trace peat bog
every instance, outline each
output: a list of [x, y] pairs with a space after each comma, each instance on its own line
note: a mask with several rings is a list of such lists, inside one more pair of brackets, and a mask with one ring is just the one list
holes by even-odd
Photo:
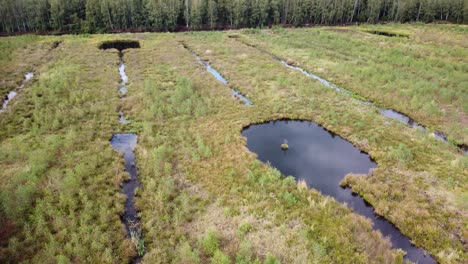
[[[293, 65], [285, 60], [280, 58], [265, 50], [253, 45], [248, 44], [238, 39], [238, 37], [230, 36], [228, 37], [234, 39], [246, 45], [259, 50], [263, 53], [267, 54], [272, 57], [272, 59], [281, 63], [286, 67], [299, 71], [308, 77], [309, 77], [318, 81], [324, 85], [338, 92], [346, 95], [351, 97], [355, 97], [354, 93], [335, 84], [329, 81], [298, 66]], [[400, 122], [408, 126], [422, 131], [426, 131], [428, 129], [426, 127], [418, 123], [410, 117], [402, 113], [392, 109], [380, 108], [377, 106], [375, 102], [366, 101], [361, 99], [355, 98], [358, 102], [365, 105], [374, 106], [378, 108], [379, 113], [386, 117]], [[439, 132], [436, 131], [432, 134], [435, 139], [448, 143], [449, 142], [446, 136]], [[463, 144], [458, 144], [456, 145], [463, 154], [468, 155], [468, 149], [467, 145]]]
[[[131, 263], [139, 263], [145, 252], [145, 246], [140, 225], [140, 221], [137, 215], [137, 211], [134, 204], [135, 193], [140, 184], [138, 178], [138, 174], [136, 166], [136, 159], [134, 154], [134, 150], [137, 144], [137, 134], [128, 134], [117, 133], [119, 134], [114, 134], [111, 140], [111, 144], [114, 149], [123, 155], [125, 170], [129, 174], [129, 179], [124, 182], [122, 187], [123, 192], [126, 196], [125, 209], [122, 218], [126, 228], [128, 237], [130, 238], [136, 250], [137, 254], [132, 260]], [[140, 48], [139, 41], [119, 40], [103, 42], [99, 47], [101, 49], [117, 49], [119, 52], [119, 64], [118, 69], [121, 80], [118, 91], [121, 99], [122, 101], [127, 92], [128, 77], [125, 70], [126, 66], [124, 62], [124, 57], [123, 50], [127, 49]], [[131, 122], [124, 117], [123, 111], [119, 111], [118, 116], [119, 122], [123, 125], [129, 124]]]
[[[458, 25], [389, 24], [385, 25], [351, 26], [343, 30], [327, 27], [288, 29], [274, 27], [266, 29], [246, 29], [238, 32], [144, 33], [109, 35], [23, 36], [0, 39], [0, 87], [2, 98], [11, 91], [19, 94], [0, 116], [0, 253], [1, 263], [181, 263], [266, 264], [293, 263], [463, 263], [467, 258], [465, 236], [468, 155], [461, 155], [453, 145], [466, 142], [463, 78], [466, 30]], [[366, 29], [408, 33], [409, 37], [388, 37], [365, 33]]]
[[[191, 52], [198, 62], [200, 64], [206, 68], [207, 72], [214, 76], [217, 80], [225, 85], [229, 85], [227, 80], [216, 70], [207, 62], [201, 59], [196, 53], [192, 51], [184, 44], [181, 45], [190, 52]], [[232, 87], [230, 87], [233, 97], [242, 102], [246, 107], [251, 106], [254, 104], [244, 95], [238, 90]]]

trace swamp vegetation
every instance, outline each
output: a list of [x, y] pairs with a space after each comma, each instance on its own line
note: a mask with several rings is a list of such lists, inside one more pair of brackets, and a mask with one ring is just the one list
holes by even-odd
[[[110, 142], [114, 134], [138, 135], [138, 143], [133, 150], [139, 181], [133, 200], [139, 219], [145, 256], [139, 261], [148, 263], [404, 263], [404, 252], [392, 247], [391, 241], [372, 228], [372, 222], [338, 201], [260, 161], [248, 148], [242, 131], [250, 125], [281, 119], [310, 120], [338, 135], [369, 155], [377, 165], [369, 174], [344, 174], [340, 183], [359, 195], [373, 207], [376, 213], [396, 226], [404, 236], [440, 263], [464, 263], [467, 258], [468, 158], [454, 145], [468, 143], [467, 40], [467, 27], [460, 25], [389, 24], [376, 26], [324, 27], [305, 29], [252, 29], [225, 32], [149, 33], [47, 37], [25, 36], [0, 38], [0, 80], [2, 96], [21, 85], [25, 73], [34, 72], [34, 76], [0, 114], [0, 243], [0, 263], [126, 263], [142, 253], [142, 249], [128, 235], [122, 219], [127, 198], [121, 187], [129, 179], [122, 156], [114, 151]], [[372, 106], [360, 103], [356, 98], [370, 100], [380, 106], [405, 113], [427, 127], [427, 131], [418, 130], [387, 118]], [[352, 96], [337, 92], [317, 81], [274, 60], [260, 48], [352, 91]], [[99, 50], [100, 45], [117, 40], [137, 42], [139, 49], [117, 49]], [[295, 152], [295, 142], [282, 139], [274, 143], [279, 152]], [[125, 65], [124, 72], [128, 77], [125, 93], [119, 93], [121, 59]], [[220, 74], [228, 84], [219, 81], [193, 56], [192, 52]], [[231, 88], [248, 98], [252, 104], [247, 107], [233, 96]], [[447, 135], [451, 144], [438, 141], [431, 135], [436, 130]], [[120, 124], [117, 117], [119, 110], [132, 122]], [[406, 35], [392, 37], [372, 31]], [[318, 150], [313, 156], [323, 158]]]

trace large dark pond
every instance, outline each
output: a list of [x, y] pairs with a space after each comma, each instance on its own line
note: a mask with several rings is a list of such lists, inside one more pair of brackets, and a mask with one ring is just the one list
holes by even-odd
[[[355, 194], [348, 188], [342, 188], [339, 184], [346, 174], [351, 173], [367, 174], [370, 169], [377, 167], [376, 163], [372, 161], [368, 155], [340, 137], [326, 130], [322, 127], [312, 122], [306, 121], [288, 121], [284, 120], [255, 125], [246, 128], [242, 133], [247, 139], [247, 148], [258, 155], [258, 159], [276, 168], [284, 175], [293, 176], [298, 180], [305, 180], [308, 186], [334, 198], [340, 202], [345, 204], [355, 212], [367, 217], [373, 221], [373, 228], [380, 231], [385, 236], [389, 236], [394, 248], [401, 248], [407, 252], [406, 259], [419, 263], [436, 263], [434, 259], [422, 249], [412, 246], [408, 238], [403, 235], [393, 224], [375, 214], [373, 208], [359, 196]], [[280, 145], [286, 142], [289, 146], [289, 150], [283, 150]]]

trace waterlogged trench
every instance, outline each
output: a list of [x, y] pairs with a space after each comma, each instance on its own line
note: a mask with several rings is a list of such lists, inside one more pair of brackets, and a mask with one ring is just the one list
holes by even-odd
[[[401, 248], [407, 252], [405, 259], [418, 263], [437, 263], [434, 259], [422, 249], [413, 246], [408, 238], [401, 233], [393, 224], [376, 214], [371, 205], [365, 202], [363, 198], [353, 193], [351, 189], [340, 187], [340, 182], [347, 173], [368, 174], [370, 169], [378, 167], [376, 163], [367, 155], [347, 141], [318, 125], [308, 121], [289, 121], [283, 120], [249, 126], [243, 130], [242, 135], [247, 138], [247, 148], [258, 155], [258, 159], [275, 167], [284, 175], [292, 175], [298, 180], [304, 180], [308, 186], [334, 198], [338, 201], [345, 204], [355, 212], [368, 218], [373, 222], [373, 229], [379, 231], [385, 236], [389, 237], [394, 248]], [[289, 149], [283, 150], [281, 146], [282, 142], [287, 142]]]
[[[121, 77], [121, 81], [119, 85], [119, 93], [122, 100], [124, 96], [125, 96], [127, 92], [127, 88], [126, 86], [128, 82], [128, 77], [125, 71], [126, 67], [126, 66], [123, 60], [123, 53], [119, 51], [119, 57], [120, 61], [119, 66], [119, 73]], [[125, 118], [123, 112], [119, 111], [118, 116], [119, 118], [119, 122], [123, 124], [127, 124], [131, 122]]]
[[[207, 62], [202, 60], [196, 53], [190, 50], [187, 46], [182, 44], [184, 48], [191, 52], [192, 54], [200, 64], [204, 66], [208, 72], [214, 76], [217, 80], [225, 85], [229, 85], [227, 80]], [[244, 106], [252, 106], [253, 104], [248, 98], [239, 91], [232, 87], [230, 87], [233, 96], [240, 101], [243, 102]]]
[[17, 91], [10, 91], [7, 96], [6, 95], [2, 103], [2, 107], [0, 109], [0, 113], [5, 111], [8, 105], [18, 94], [18, 90], [23, 89], [27, 82], [28, 82], [34, 77], [34, 73], [32, 72], [27, 72], [29, 73], [25, 74], [22, 84], [19, 86]]
[[[267, 51], [241, 41], [237, 38], [231, 37], [248, 46], [256, 49], [265, 54], [269, 55], [275, 60], [279, 62], [286, 67], [299, 71], [308, 77], [314, 79], [318, 81], [324, 85], [338, 92], [346, 95], [351, 97], [354, 94], [348, 90], [338, 86], [323, 78], [307, 71], [302, 68], [295, 66], [280, 58], [272, 54]], [[378, 108], [379, 113], [384, 116], [391, 119], [396, 120], [408, 126], [422, 131], [426, 131], [428, 129], [426, 127], [418, 123], [410, 117], [402, 113], [392, 109]], [[435, 131], [432, 135], [437, 139], [444, 142], [448, 143], [448, 140], [446, 136], [439, 132]], [[466, 155], [468, 155], [468, 146], [464, 144], [461, 144], [456, 146]], [[356, 99], [359, 103], [371, 106], [377, 107], [374, 102], [359, 100], [361, 99]]]
[[141, 236], [140, 223], [133, 200], [135, 196], [135, 190], [139, 185], [138, 174], [136, 164], [136, 159], [134, 154], [134, 150], [137, 144], [137, 135], [133, 134], [114, 134], [111, 140], [111, 144], [114, 149], [123, 155], [125, 167], [125, 171], [129, 174], [129, 178], [123, 185], [123, 192], [127, 197], [125, 204], [125, 210], [122, 217], [128, 234], [138, 251], [140, 247], [145, 245], [140, 245], [143, 241]]
[[[139, 263], [145, 252], [145, 247], [139, 219], [134, 202], [135, 192], [139, 185], [138, 173], [136, 165], [136, 160], [134, 150], [137, 144], [137, 135], [130, 133], [118, 133], [113, 135], [111, 142], [112, 148], [122, 154], [124, 159], [125, 171], [129, 174], [129, 179], [124, 182], [122, 186], [123, 192], [126, 196], [125, 209], [122, 219], [124, 223], [128, 236], [131, 240], [137, 252], [137, 256], [131, 259], [131, 263]], [[128, 77], [125, 71], [126, 67], [123, 59], [124, 55], [122, 51], [127, 48], [139, 48], [139, 44], [136, 42], [118, 42], [111, 42], [103, 43], [100, 48], [103, 49], [109, 49], [114, 48], [119, 50], [119, 66], [118, 68], [121, 79], [118, 90], [122, 101], [127, 92]], [[131, 122], [125, 118], [123, 112], [119, 110], [118, 117], [120, 123], [125, 124]]]

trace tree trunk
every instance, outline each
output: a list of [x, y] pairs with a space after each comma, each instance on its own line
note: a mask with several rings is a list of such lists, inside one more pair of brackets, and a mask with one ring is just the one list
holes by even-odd
[[422, 4], [422, 1], [421, 3], [420, 1], [417, 15], [416, 21], [419, 21]]
[[349, 23], [351, 23], [352, 22], [354, 18], [354, 14], [356, 13], [357, 5], [358, 7], [359, 0], [355, 0], [354, 3], [353, 11], [350, 19], [348, 22]]

